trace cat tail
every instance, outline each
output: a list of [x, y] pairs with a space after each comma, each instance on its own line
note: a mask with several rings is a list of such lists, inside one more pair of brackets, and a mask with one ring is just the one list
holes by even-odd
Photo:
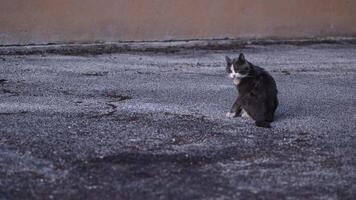
[[271, 128], [271, 126], [269, 122], [261, 121], [256, 121], [255, 124], [256, 126], [266, 128]]

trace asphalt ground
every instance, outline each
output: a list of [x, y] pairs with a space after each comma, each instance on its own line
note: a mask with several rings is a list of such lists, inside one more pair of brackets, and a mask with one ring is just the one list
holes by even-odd
[[[310, 45], [249, 45], [242, 49], [224, 50], [185, 50], [165, 53], [157, 52], [67, 56], [61, 55], [22, 55], [0, 56], [0, 199], [356, 199], [356, 44], [314, 44]], [[226, 118], [225, 113], [229, 111], [237, 93], [225, 70], [225, 55], [233, 57], [244, 52], [249, 61], [264, 68], [271, 73], [277, 83], [280, 103], [272, 129], [256, 128], [252, 120], [244, 118]]]

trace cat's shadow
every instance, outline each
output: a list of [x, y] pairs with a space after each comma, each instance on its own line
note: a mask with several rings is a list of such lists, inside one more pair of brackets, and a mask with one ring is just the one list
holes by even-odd
[[307, 112], [309, 111], [301, 106], [295, 105], [297, 106], [291, 106], [287, 104], [280, 104], [277, 109], [275, 115], [274, 122], [277, 122], [289, 120], [293, 118], [300, 117], [304, 117], [309, 115], [311, 114]]
[[286, 119], [290, 118], [290, 115], [284, 112], [280, 112], [278, 111], [275, 113], [274, 122], [285, 121]]

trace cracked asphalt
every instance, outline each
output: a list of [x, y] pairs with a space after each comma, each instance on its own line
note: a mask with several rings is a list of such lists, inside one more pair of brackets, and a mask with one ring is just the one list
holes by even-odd
[[[183, 50], [172, 53], [159, 53], [155, 52], [73, 56], [55, 55], [24, 55], [0, 56], [0, 199], [356, 199], [356, 44], [315, 44], [302, 46], [282, 45], [258, 46], [250, 45], [242, 49], [228, 50]], [[272, 129], [257, 128], [251, 120], [243, 118], [226, 119], [225, 114], [230, 108], [237, 93], [225, 73], [224, 55], [235, 56], [243, 51], [249, 61], [268, 70], [276, 80], [279, 91], [280, 106]]]

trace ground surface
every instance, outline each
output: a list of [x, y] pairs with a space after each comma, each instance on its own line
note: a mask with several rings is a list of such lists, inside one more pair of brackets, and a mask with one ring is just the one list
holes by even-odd
[[[271, 46], [250, 46], [244, 49], [229, 51], [184, 51], [173, 53], [161, 53], [119, 54], [92, 56], [60, 56], [54, 55], [0, 56], [0, 199], [356, 199], [356, 45], [320, 45], [298, 46], [276, 45]], [[225, 73], [224, 55], [233, 56], [242, 51], [250, 61], [267, 69], [275, 77], [279, 90], [280, 106], [272, 129], [256, 128], [251, 120], [243, 118], [230, 119], [225, 117], [236, 95], [236, 91]]]

